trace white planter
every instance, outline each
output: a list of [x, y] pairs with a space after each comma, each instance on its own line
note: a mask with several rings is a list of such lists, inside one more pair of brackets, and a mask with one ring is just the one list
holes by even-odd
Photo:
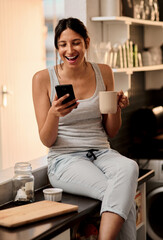
[[120, 16], [120, 0], [100, 0], [101, 10], [101, 16]]

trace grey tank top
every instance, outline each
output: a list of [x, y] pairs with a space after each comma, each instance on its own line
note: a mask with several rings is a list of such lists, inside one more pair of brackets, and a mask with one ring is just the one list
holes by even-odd
[[[64, 153], [68, 153], [82, 151], [86, 151], [90, 149], [103, 149], [110, 148], [110, 144], [109, 144], [107, 135], [102, 125], [102, 119], [101, 114], [99, 110], [99, 91], [103, 91], [106, 90], [100, 70], [96, 63], [91, 63], [92, 67], [95, 72], [96, 80], [96, 89], [93, 95], [89, 98], [82, 100], [78, 100], [79, 104], [77, 109], [75, 109], [67, 115], [59, 118], [58, 136], [53, 146], [49, 150], [48, 156], [49, 160], [54, 157]], [[52, 104], [55, 94], [55, 85], [59, 85], [59, 82], [53, 66], [48, 68], [51, 84], [51, 95], [50, 100]]]

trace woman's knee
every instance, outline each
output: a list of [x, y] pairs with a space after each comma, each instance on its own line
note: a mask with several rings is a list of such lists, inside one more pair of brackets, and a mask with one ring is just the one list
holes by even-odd
[[128, 178], [128, 179], [130, 183], [134, 183], [137, 184], [138, 177], [139, 173], [139, 169], [138, 165], [134, 160], [128, 159], [128, 162], [126, 166], [124, 167], [126, 168], [124, 173], [126, 178]]
[[130, 161], [129, 168], [131, 175], [137, 179], [138, 179], [139, 172], [139, 168], [137, 163], [135, 162], [137, 161], [131, 160]]
[[139, 172], [138, 164], [133, 160], [128, 158], [125, 158], [125, 162], [124, 160], [123, 163], [120, 165], [119, 166], [122, 176], [125, 176], [123, 177], [129, 179], [127, 180], [131, 180], [134, 179], [132, 180], [137, 181]]

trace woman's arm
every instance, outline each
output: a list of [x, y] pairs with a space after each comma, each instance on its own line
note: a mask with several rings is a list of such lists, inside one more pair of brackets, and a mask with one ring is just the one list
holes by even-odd
[[33, 99], [36, 117], [39, 131], [40, 138], [42, 142], [45, 146], [50, 147], [54, 144], [58, 135], [58, 131], [59, 117], [62, 117], [66, 115], [70, 112], [77, 106], [77, 103], [73, 106], [69, 108], [65, 108], [67, 107], [76, 101], [77, 100], [74, 100], [68, 103], [64, 104], [61, 102], [69, 96], [66, 95], [59, 99], [58, 99], [56, 95], [51, 106], [50, 101], [50, 82], [48, 70], [42, 70], [44, 71], [37, 72], [33, 77], [32, 85]]
[[47, 70], [43, 70], [43, 71], [38, 72], [33, 76], [32, 85], [33, 100], [35, 111], [38, 127], [40, 138], [42, 142], [45, 146], [50, 147], [55, 141], [57, 137], [58, 131], [58, 127], [59, 117], [55, 116], [52, 112], [50, 104], [50, 100], [49, 96], [50, 90], [50, 81]]
[[[102, 115], [103, 121], [103, 125], [105, 130], [109, 137], [114, 137], [118, 132], [120, 128], [122, 123], [121, 114], [121, 109], [126, 107], [128, 104], [128, 100], [126, 96], [125, 97], [122, 91], [121, 91], [117, 93], [117, 112], [114, 114], [104, 114]], [[102, 75], [106, 87], [106, 91], [114, 91], [114, 81], [113, 74], [111, 68], [107, 65], [102, 64], [100, 65], [99, 65]]]

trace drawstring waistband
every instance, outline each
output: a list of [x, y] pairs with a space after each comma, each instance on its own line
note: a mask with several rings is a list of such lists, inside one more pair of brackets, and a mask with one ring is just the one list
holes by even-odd
[[[96, 149], [92, 149], [88, 150], [88, 151], [86, 155], [87, 157], [91, 159], [91, 160], [96, 160], [97, 158], [94, 153], [94, 151], [99, 151]], [[93, 158], [94, 159], [92, 159], [92, 158]]]

